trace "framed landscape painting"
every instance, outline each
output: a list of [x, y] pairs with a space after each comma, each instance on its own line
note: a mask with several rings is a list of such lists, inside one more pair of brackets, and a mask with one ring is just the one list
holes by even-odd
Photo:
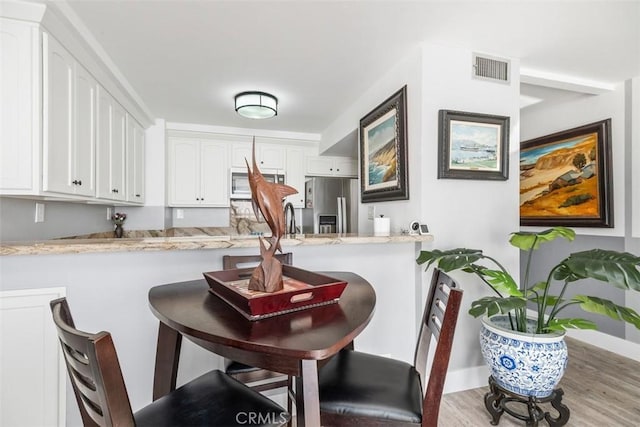
[[612, 197], [611, 134], [611, 118], [527, 141], [521, 143], [520, 158], [520, 225], [549, 226], [559, 225], [574, 227], [613, 227]]
[[438, 163], [438, 178], [489, 180], [508, 180], [508, 157], [509, 117], [447, 110], [440, 110], [439, 114]]
[[409, 199], [406, 127], [406, 85], [360, 120], [360, 158], [361, 180], [361, 203]]

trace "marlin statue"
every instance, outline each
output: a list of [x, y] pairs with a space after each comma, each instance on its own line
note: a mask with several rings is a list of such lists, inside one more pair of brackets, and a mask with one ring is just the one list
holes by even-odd
[[286, 231], [285, 216], [282, 206], [283, 199], [287, 196], [298, 193], [293, 187], [277, 183], [268, 182], [261, 173], [256, 163], [255, 148], [255, 137], [252, 150], [252, 161], [253, 171], [246, 159], [249, 181], [252, 197], [252, 205], [255, 216], [259, 219], [259, 212], [263, 216], [272, 233], [269, 239], [270, 245], [267, 249], [261, 236], [259, 239], [262, 261], [254, 271], [249, 283], [249, 289], [266, 292], [274, 292], [283, 289], [282, 270], [281, 264], [274, 256], [276, 251], [283, 252], [279, 241]]

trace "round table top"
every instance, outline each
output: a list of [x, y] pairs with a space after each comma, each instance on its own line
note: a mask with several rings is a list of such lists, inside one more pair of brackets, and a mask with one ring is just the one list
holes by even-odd
[[321, 272], [328, 276], [348, 282], [338, 302], [254, 321], [249, 320], [219, 297], [209, 292], [209, 287], [205, 279], [155, 286], [149, 292], [149, 301], [152, 312], [159, 320], [182, 334], [216, 344], [267, 354], [278, 355], [300, 359], [323, 359], [328, 358], [350, 343], [366, 326], [373, 315], [376, 299], [375, 293], [371, 285], [361, 277], [353, 273], [341, 272]]

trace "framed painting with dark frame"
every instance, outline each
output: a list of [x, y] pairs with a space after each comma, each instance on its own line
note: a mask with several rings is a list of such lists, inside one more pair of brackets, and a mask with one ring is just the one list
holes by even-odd
[[520, 224], [527, 226], [556, 226], [613, 228], [613, 207], [611, 152], [611, 118], [593, 123], [522, 142], [520, 152]]
[[360, 158], [361, 180], [361, 202], [365, 203], [409, 199], [406, 124], [406, 85], [360, 120]]
[[448, 110], [439, 110], [439, 117], [438, 178], [488, 180], [507, 180], [509, 159], [508, 147], [509, 133], [509, 117]]

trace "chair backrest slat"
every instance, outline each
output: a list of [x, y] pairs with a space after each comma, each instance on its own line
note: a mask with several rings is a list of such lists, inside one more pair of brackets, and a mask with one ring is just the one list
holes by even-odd
[[[420, 375], [424, 393], [422, 426], [437, 426], [438, 413], [451, 352], [455, 330], [463, 292], [454, 280], [441, 270], [435, 268], [425, 307], [414, 359], [414, 366]], [[435, 338], [436, 346], [429, 376], [426, 375], [431, 338]]]
[[50, 302], [54, 322], [57, 330], [70, 379], [81, 414], [84, 426], [134, 426], [133, 415], [116, 352], [110, 333], [104, 332], [90, 334], [76, 329], [65, 297]]

